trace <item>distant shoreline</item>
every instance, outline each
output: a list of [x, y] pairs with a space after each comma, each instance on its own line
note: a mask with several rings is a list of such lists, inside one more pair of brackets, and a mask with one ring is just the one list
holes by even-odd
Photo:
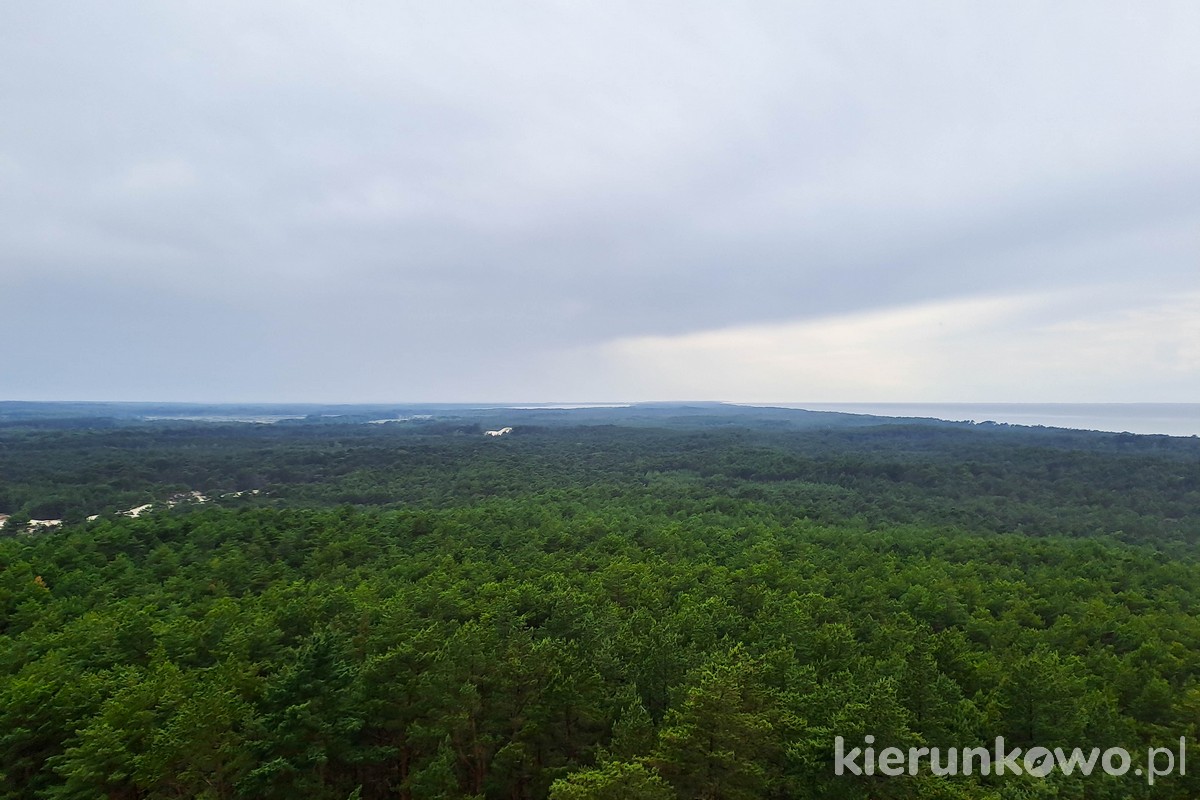
[[[887, 418], [892, 422], [922, 420], [957, 423], [991, 423], [1070, 430], [1184, 437], [1200, 436], [1200, 403], [998, 403], [844, 402], [728, 402], [708, 400], [679, 401], [460, 403], [367, 403], [363, 404], [140, 402], [85, 401], [0, 401], [0, 423], [10, 424], [17, 420], [53, 420], [106, 419], [123, 422], [153, 422], [298, 423], [327, 421], [375, 423], [444, 417], [494, 417], [509, 412], [528, 415], [592, 414], [610, 412], [620, 418], [668, 415], [674, 410], [687, 414], [720, 414], [722, 408], [820, 412], [855, 416]], [[487, 422], [495, 428], [512, 420], [498, 418]]]
[[1182, 436], [1200, 436], [1200, 403], [899, 403], [891, 402], [869, 403], [788, 403], [754, 403], [738, 404], [756, 407], [772, 407], [896, 417], [926, 417], [950, 421], [996, 422], [1018, 425], [1039, 426], [1121, 433]]

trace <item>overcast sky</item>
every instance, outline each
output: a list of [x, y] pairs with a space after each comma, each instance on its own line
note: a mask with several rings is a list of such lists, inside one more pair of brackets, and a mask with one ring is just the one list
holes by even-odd
[[37, 2], [0, 4], [0, 399], [78, 399], [367, 402], [721, 399], [739, 401], [1197, 401], [1200, 388], [1200, 2], [613, 2]]

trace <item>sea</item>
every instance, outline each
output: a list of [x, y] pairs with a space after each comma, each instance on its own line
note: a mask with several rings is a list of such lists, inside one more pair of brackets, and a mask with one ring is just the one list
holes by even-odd
[[774, 403], [765, 405], [790, 408], [896, 417], [924, 417], [953, 421], [991, 422], [1085, 430], [1180, 436], [1200, 436], [1200, 403], [865, 403]]

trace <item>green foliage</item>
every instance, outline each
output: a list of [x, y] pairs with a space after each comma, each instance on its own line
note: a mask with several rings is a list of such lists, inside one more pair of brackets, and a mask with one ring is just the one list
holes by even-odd
[[690, 677], [680, 702], [665, 718], [654, 760], [658, 768], [683, 798], [695, 797], [710, 800], [746, 800], [765, 796], [774, 782], [773, 765], [778, 763], [775, 751], [778, 747], [771, 718], [771, 706], [756, 663], [747, 657], [740, 646], [730, 651], [718, 654]]
[[[36, 508], [41, 482], [88, 488], [110, 475], [93, 499], [129, 498], [178, 479], [183, 489], [261, 481], [269, 492], [132, 519], [113, 515], [51, 533], [0, 538], [0, 798], [387, 798], [626, 799], [1138, 797], [1146, 788], [1135, 778], [1030, 780], [834, 777], [833, 738], [875, 736], [881, 746], [975, 745], [1002, 735], [1015, 744], [1124, 745], [1135, 751], [1200, 733], [1200, 560], [1196, 548], [1196, 466], [1179, 447], [1125, 454], [1115, 442], [1076, 451], [951, 432], [900, 430], [805, 434], [564, 428], [488, 444], [455, 435], [379, 434], [314, 427], [307, 433], [237, 428], [6, 433], [0, 495]], [[1200, 791], [1193, 776], [1162, 780], [1153, 796], [1181, 800]], [[345, 505], [352, 498], [377, 498], [381, 508]]]
[[567, 778], [556, 781], [550, 788], [550, 800], [673, 800], [675, 794], [653, 770], [640, 763], [610, 762], [601, 767], [577, 772]]

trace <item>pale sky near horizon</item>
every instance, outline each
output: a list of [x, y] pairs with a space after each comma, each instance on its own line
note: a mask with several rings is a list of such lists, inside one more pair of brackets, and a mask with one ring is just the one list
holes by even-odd
[[1195, 402], [1200, 395], [1200, 3], [686, 2], [116, 2], [81, 4], [54, 1], [0, 6], [0, 399], [419, 402], [717, 399], [734, 401]]

